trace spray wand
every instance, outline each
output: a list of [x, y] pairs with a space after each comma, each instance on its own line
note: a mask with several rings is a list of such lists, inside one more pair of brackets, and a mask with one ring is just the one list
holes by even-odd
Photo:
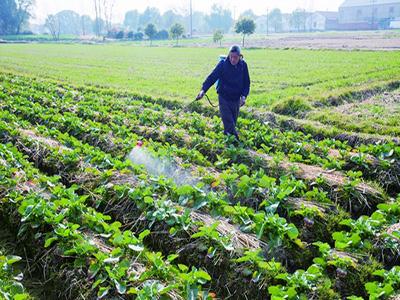
[[[184, 111], [188, 109], [191, 105], [200, 100], [202, 99], [200, 98], [197, 97], [197, 98], [188, 104], [183, 107], [183, 109]], [[211, 100], [210, 99], [207, 94], [204, 94], [204, 95], [208, 102], [211, 107], [216, 108], [219, 106], [214, 104], [213, 104]]]

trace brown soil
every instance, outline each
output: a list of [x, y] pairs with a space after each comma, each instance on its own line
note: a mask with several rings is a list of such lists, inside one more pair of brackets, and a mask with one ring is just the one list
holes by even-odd
[[[359, 32], [355, 31], [353, 32], [337, 32], [315, 33], [301, 33], [279, 34], [272, 34], [268, 36], [253, 37], [246, 41], [246, 47], [275, 48], [283, 49], [290, 48], [313, 49], [358, 50], [378, 50], [395, 51], [400, 49], [400, 35], [393, 31], [379, 31]], [[229, 47], [233, 41], [226, 41], [222, 43], [222, 47]], [[197, 46], [205, 46], [207, 45], [197, 44]], [[213, 45], [216, 47], [220, 45]]]
[[58, 148], [62, 149], [63, 150], [71, 151], [71, 149], [66, 147], [60, 143], [52, 139], [43, 137], [43, 136], [38, 135], [32, 130], [21, 129], [19, 130], [21, 134], [34, 140], [36, 140], [47, 145], [51, 147]]

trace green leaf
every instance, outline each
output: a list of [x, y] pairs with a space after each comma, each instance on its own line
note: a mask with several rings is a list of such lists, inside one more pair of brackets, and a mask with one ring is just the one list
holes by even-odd
[[53, 242], [57, 241], [58, 239], [57, 237], [54, 237], [46, 239], [44, 247], [47, 248], [51, 246]]
[[260, 239], [261, 239], [261, 238], [263, 235], [265, 227], [267, 223], [265, 221], [260, 228], [257, 233], [257, 238]]
[[197, 271], [195, 273], [196, 277], [203, 279], [207, 281], [210, 281], [211, 279], [210, 275], [206, 272], [202, 270]]
[[13, 300], [24, 300], [31, 299], [31, 297], [27, 294], [17, 294], [16, 296], [15, 294]]
[[193, 191], [193, 190], [192, 186], [188, 185], [184, 185], [179, 187], [176, 189], [176, 191], [179, 196], [190, 195]]
[[321, 272], [320, 268], [315, 265], [311, 265], [307, 270], [307, 273], [314, 275], [320, 275], [321, 273]]
[[186, 265], [180, 264], [178, 264], [178, 268], [184, 273], [186, 273], [189, 269]]
[[180, 256], [177, 254], [172, 254], [168, 256], [167, 259], [170, 263], [171, 262], [178, 258]]
[[15, 256], [11, 255], [6, 257], [7, 263], [7, 264], [11, 265], [15, 263], [20, 261], [22, 258], [18, 256]]
[[287, 291], [288, 299], [294, 299], [297, 295], [297, 293], [294, 287], [290, 287]]
[[205, 236], [205, 233], [202, 231], [198, 231], [200, 232], [195, 233], [190, 237], [192, 238], [197, 238]]
[[394, 290], [391, 284], [385, 284], [385, 287], [384, 285], [383, 289], [385, 293], [385, 295], [391, 295], [394, 291]]
[[274, 178], [269, 177], [265, 175], [259, 180], [259, 186], [263, 188], [269, 188], [273, 186], [273, 185], [276, 181], [276, 179]]
[[139, 240], [142, 241], [144, 240], [144, 238], [151, 234], [151, 231], [147, 229], [148, 230], [145, 230], [139, 234]]
[[377, 282], [376, 281], [374, 282], [367, 282], [365, 285], [366, 291], [367, 289], [368, 294], [375, 294], [377, 291], [379, 287]]
[[108, 287], [101, 287], [98, 292], [97, 294], [98, 298], [98, 299], [102, 299], [106, 296], [108, 295], [110, 288]]
[[144, 203], [149, 204], [153, 204], [154, 201], [152, 197], [146, 196], [144, 198]]
[[160, 296], [161, 295], [164, 295], [177, 288], [179, 288], [179, 285], [167, 285], [169, 286], [165, 287], [159, 291]]
[[197, 300], [198, 293], [198, 289], [196, 288], [191, 288], [189, 291], [187, 299], [190, 300]]
[[385, 270], [378, 270], [372, 273], [372, 274], [377, 276], [384, 277], [385, 275]]
[[171, 236], [175, 236], [175, 235], [178, 231], [175, 227], [171, 227], [169, 231], [169, 233]]
[[297, 238], [299, 234], [299, 232], [295, 225], [293, 224], [289, 224], [289, 229], [287, 231], [288, 237], [293, 240]]
[[281, 291], [281, 288], [278, 286], [270, 286], [268, 289], [269, 294], [272, 295], [279, 295]]
[[117, 281], [118, 280], [114, 280], [114, 283], [116, 287], [118, 293], [122, 295], [126, 293], [127, 288], [126, 283]]

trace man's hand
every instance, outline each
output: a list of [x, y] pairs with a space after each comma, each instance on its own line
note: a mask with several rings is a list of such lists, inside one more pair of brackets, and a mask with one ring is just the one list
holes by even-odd
[[240, 105], [241, 107], [245, 105], [246, 99], [246, 97], [245, 96], [241, 96], [240, 99]]
[[196, 99], [197, 100], [199, 100], [203, 98], [205, 94], [205, 93], [202, 89], [197, 96]]

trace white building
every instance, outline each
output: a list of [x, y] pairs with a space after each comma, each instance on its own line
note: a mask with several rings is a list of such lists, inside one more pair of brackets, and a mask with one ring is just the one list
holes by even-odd
[[390, 29], [400, 29], [400, 18], [395, 18], [397, 19], [391, 20], [390, 25]]
[[339, 8], [339, 25], [340, 29], [349, 30], [362, 30], [369, 29], [388, 28], [392, 21], [399, 17], [400, 17], [400, 0], [345, 0]]
[[338, 12], [324, 11], [316, 11], [309, 16], [307, 17], [306, 24], [306, 30], [309, 31], [322, 31], [333, 30], [337, 29], [339, 16]]

